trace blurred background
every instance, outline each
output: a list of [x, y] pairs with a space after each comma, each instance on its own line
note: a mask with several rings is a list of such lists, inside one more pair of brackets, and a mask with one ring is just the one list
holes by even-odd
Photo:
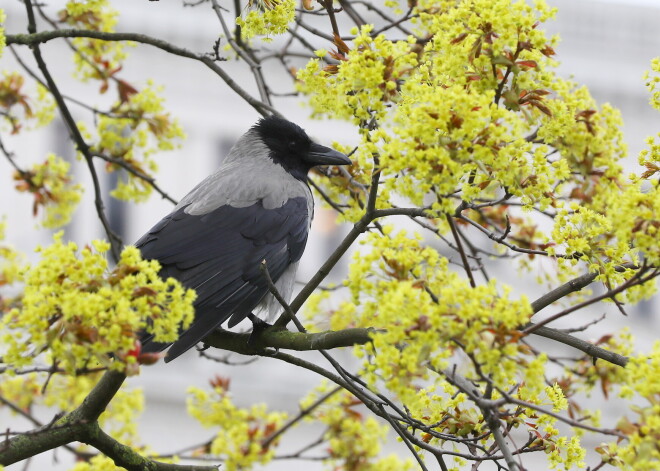
[[[556, 56], [561, 74], [587, 86], [600, 103], [609, 102], [623, 112], [625, 135], [630, 155], [627, 169], [632, 169], [646, 137], [660, 132], [660, 114], [651, 108], [642, 77], [652, 58], [660, 55], [660, 0], [547, 0], [550, 5], [560, 8], [555, 20], [543, 25], [550, 33], [562, 36]], [[188, 136], [180, 149], [156, 157], [160, 167], [157, 183], [177, 200], [214, 169], [239, 135], [245, 131], [260, 117], [205, 66], [146, 46], [128, 49], [130, 56], [121, 75], [139, 88], [150, 78], [164, 87], [167, 108], [180, 122]], [[295, 413], [297, 401], [318, 383], [317, 377], [267, 358], [237, 367], [199, 359], [194, 349], [170, 365], [160, 364], [143, 369], [141, 376], [128, 379], [128, 386], [144, 388], [147, 409], [138, 419], [144, 441], [160, 452], [174, 451], [211, 438], [212, 431], [202, 429], [185, 411], [186, 388], [192, 384], [206, 388], [213, 375], [231, 376], [231, 390], [238, 405], [267, 402], [272, 410], [285, 409]], [[113, 3], [120, 13], [117, 31], [140, 32], [198, 52], [210, 52], [221, 29], [209, 5], [182, 8], [180, 0], [145, 1], [117, 0]], [[0, 213], [7, 218], [7, 242], [30, 255], [37, 244], [50, 242], [52, 233], [35, 229], [35, 221], [31, 219], [32, 195], [14, 193], [11, 166], [0, 158]], [[72, 147], [63, 124], [35, 132], [1, 136], [6, 147], [15, 153], [23, 168], [42, 160], [50, 150], [73, 161]], [[106, 199], [112, 227], [123, 235], [125, 243], [132, 243], [170, 210], [171, 204], [154, 195], [149, 202], [137, 206]], [[348, 228], [336, 225], [333, 212], [317, 207], [312, 233], [298, 274], [300, 281], [308, 280], [338, 243]], [[295, 98], [276, 99], [275, 106], [291, 120], [303, 126], [311, 137], [326, 146], [336, 141], [346, 144], [356, 141], [354, 132], [344, 123], [310, 120], [308, 110]], [[51, 41], [42, 48], [54, 76], [65, 93], [99, 105], [98, 84], [83, 86], [71, 79], [71, 54], [62, 41]], [[87, 192], [65, 237], [83, 244], [104, 235], [95, 215], [91, 191]], [[658, 302], [645, 303], [630, 309], [630, 318], [619, 316], [618, 323], [632, 326], [644, 346], [658, 337]], [[24, 6], [18, 0], [3, 0], [0, 6], [7, 13], [6, 33], [21, 33], [26, 24]], [[258, 95], [248, 68], [241, 63], [229, 61], [219, 64], [250, 92]], [[291, 81], [281, 66], [265, 72], [279, 93], [291, 92]], [[56, 463], [50, 453], [37, 458], [48, 469], [67, 469], [70, 465], [69, 456], [59, 452]], [[273, 462], [267, 469], [320, 469], [319, 463]], [[0, 410], [0, 429], [23, 429], [28, 425]], [[0, 70], [18, 70], [15, 59], [8, 49], [0, 61]], [[284, 450], [293, 451], [307, 431], [300, 429], [284, 443]], [[78, 180], [89, 188], [89, 176], [79, 164]], [[46, 9], [54, 14], [65, 2], [47, 1]], [[28, 63], [33, 64], [26, 47], [16, 49]], [[86, 111], [72, 108], [81, 118], [90, 119]], [[241, 363], [249, 358], [233, 356], [230, 361]], [[348, 358], [347, 352], [336, 352], [336, 359]], [[22, 463], [7, 468], [12, 471], [22, 469]], [[223, 352], [215, 351], [210, 354], [224, 358]], [[615, 418], [621, 411], [607, 410]], [[345, 270], [346, 259], [336, 270]], [[583, 339], [598, 335], [590, 331]], [[329, 49], [331, 44], [314, 44]]]

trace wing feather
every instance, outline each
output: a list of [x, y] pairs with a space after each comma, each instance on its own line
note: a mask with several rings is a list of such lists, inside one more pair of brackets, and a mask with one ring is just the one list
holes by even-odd
[[[186, 206], [179, 208], [158, 223], [136, 243], [145, 259], [156, 259], [162, 264], [160, 276], [177, 278], [184, 286], [197, 290], [195, 319], [190, 327], [182, 332], [168, 353], [166, 361], [170, 361], [186, 351], [231, 317], [230, 327], [243, 320], [260, 302], [269, 291], [259, 268], [262, 261], [266, 261], [272, 279], [276, 282], [289, 266], [300, 259], [307, 240], [310, 216], [306, 199], [302, 197], [290, 198], [281, 208], [265, 209], [261, 200], [250, 206], [237, 208], [229, 205], [221, 206], [204, 215], [191, 215], [186, 212]], [[145, 335], [142, 339], [144, 351], [161, 351], [169, 345], [152, 342], [151, 336]]]

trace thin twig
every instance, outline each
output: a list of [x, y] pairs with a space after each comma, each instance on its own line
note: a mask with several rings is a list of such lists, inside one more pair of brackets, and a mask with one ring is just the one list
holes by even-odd
[[[428, 471], [422, 460], [410, 442], [408, 435], [389, 414], [385, 412], [378, 398], [373, 398], [372, 393], [362, 381], [360, 386], [355, 382], [356, 378], [350, 374], [326, 351], [322, 349], [317, 349], [334, 368], [344, 381], [344, 388], [350, 392], [372, 411], [381, 410], [380, 416], [392, 424], [393, 428], [408, 447], [415, 457], [423, 471]], [[264, 260], [261, 265], [260, 268], [267, 281], [270, 292], [277, 300], [281, 305], [285, 312], [290, 318], [301, 332], [306, 332], [305, 328], [296, 317], [294, 312], [278, 291], [268, 271], [267, 265]], [[377, 176], [372, 183], [372, 188], [377, 188]], [[376, 196], [376, 189], [370, 195]]]
[[[54, 98], [62, 117], [77, 148], [83, 155], [87, 164], [92, 180], [94, 191], [95, 205], [97, 213], [111, 246], [111, 253], [115, 262], [118, 262], [122, 245], [122, 240], [111, 228], [105, 212], [105, 207], [103, 201], [101, 188], [97, 172], [93, 164], [93, 160], [89, 147], [85, 141], [76, 124], [42, 56], [38, 41], [31, 44], [33, 55], [42, 74], [49, 90]], [[27, 37], [34, 37], [40, 35], [36, 31], [36, 24], [31, 1], [27, 0], [25, 3], [27, 9], [28, 21], [28, 30], [31, 34]]]
[[232, 36], [232, 34], [227, 25], [217, 0], [211, 0], [212, 7], [220, 23], [226, 38], [232, 48], [248, 65], [253, 73], [262, 102], [270, 106], [272, 106], [267, 86], [263, 76], [261, 65], [251, 52], [246, 48], [242, 47]]
[[319, 0], [325, 8], [329, 16], [334, 36], [338, 39], [340, 38], [340, 34], [333, 6], [333, 0]]
[[459, 254], [461, 258], [463, 265], [465, 271], [469, 279], [470, 285], [473, 289], [476, 288], [476, 283], [473, 276], [471, 267], [470, 266], [457, 229], [454, 223], [453, 219], [451, 215], [447, 214], [446, 219], [448, 223], [457, 246]]
[[321, 396], [309, 406], [300, 410], [298, 414], [262, 441], [261, 445], [263, 449], [267, 449], [272, 443], [275, 440], [319, 407], [337, 393], [344, 388], [338, 386], [338, 387], [332, 389], [325, 394]]
[[644, 272], [641, 268], [638, 272], [615, 289], [609, 290], [605, 293], [587, 300], [557, 313], [539, 322], [532, 326], [529, 326], [522, 331], [523, 335], [528, 335], [543, 326], [578, 310], [582, 309], [599, 301], [610, 298], [628, 289], [633, 286], [640, 285], [645, 283], [660, 275], [660, 270], [657, 270], [645, 277], [643, 276]]
[[67, 29], [46, 31], [38, 33], [6, 35], [6, 44], [17, 44], [33, 46], [50, 41], [57, 38], [83, 37], [107, 41], [132, 41], [153, 46], [166, 52], [198, 61], [205, 65], [215, 73], [240, 97], [262, 115], [274, 114], [280, 116], [279, 112], [271, 106], [253, 97], [245, 90], [223, 69], [216, 63], [214, 59], [203, 54], [195, 53], [163, 40], [154, 38], [144, 34], [134, 33], [105, 32], [89, 30]]
[[101, 153], [93, 152], [91, 154], [95, 157], [99, 158], [109, 163], [111, 163], [120, 167], [149, 184], [162, 198], [176, 205], [179, 202], [171, 196], [160, 187], [156, 182], [156, 179], [140, 171], [124, 159], [112, 157]]
[[604, 349], [584, 340], [579, 339], [565, 332], [545, 326], [536, 327], [537, 324], [529, 323], [525, 326], [528, 328], [534, 328], [533, 333], [535, 335], [551, 339], [579, 350], [594, 358], [598, 358], [608, 362], [622, 367], [626, 366], [629, 360], [627, 357]]

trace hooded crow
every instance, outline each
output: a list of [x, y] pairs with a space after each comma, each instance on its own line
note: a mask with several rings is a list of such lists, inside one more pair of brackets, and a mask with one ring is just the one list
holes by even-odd
[[[195, 317], [190, 327], [182, 331], [167, 353], [166, 362], [177, 358], [226, 321], [231, 328], [247, 317], [256, 309], [263, 309], [270, 320], [281, 307], [269, 291], [268, 284], [259, 266], [265, 260], [269, 273], [279, 292], [288, 300], [292, 294], [297, 267], [305, 247], [313, 215], [313, 197], [306, 181], [308, 170], [317, 165], [347, 165], [352, 163], [344, 154], [312, 142], [302, 128], [282, 118], [271, 116], [260, 120], [237, 141], [216, 172], [205, 179], [183, 198], [173, 211], [159, 222], [136, 243], [144, 258], [158, 260], [162, 266], [159, 276], [176, 278], [185, 286], [196, 290]], [[153, 335], [143, 334], [141, 339], [143, 352], [164, 351], [170, 344], [154, 342]]]

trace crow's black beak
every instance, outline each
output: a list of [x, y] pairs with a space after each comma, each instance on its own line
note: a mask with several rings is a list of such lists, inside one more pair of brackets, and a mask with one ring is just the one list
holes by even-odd
[[352, 164], [351, 160], [344, 154], [327, 147], [312, 142], [310, 149], [305, 158], [307, 162], [315, 166], [332, 165], [348, 165]]

